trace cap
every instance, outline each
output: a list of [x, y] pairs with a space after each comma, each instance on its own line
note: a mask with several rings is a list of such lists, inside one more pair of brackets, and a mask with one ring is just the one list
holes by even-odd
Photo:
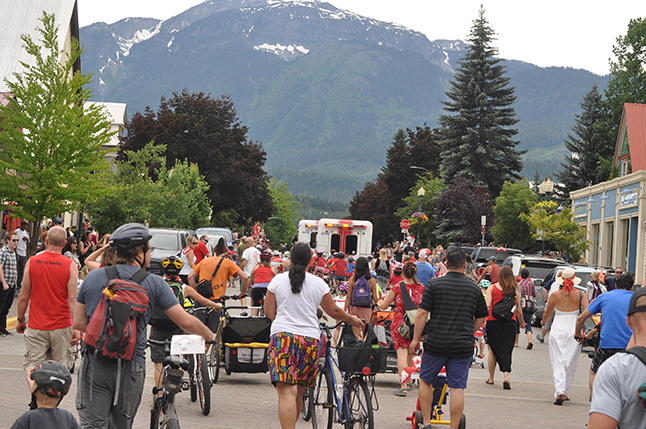
[[53, 218], [53, 223], [62, 223], [62, 221], [60, 217], [57, 217]]
[[431, 255], [431, 251], [429, 249], [425, 248], [424, 248], [419, 251], [419, 258], [427, 258]]
[[634, 292], [630, 302], [627, 314], [628, 316], [637, 312], [646, 312], [646, 306], [642, 305], [643, 306], [637, 306], [636, 303], [638, 299], [642, 296], [646, 296], [646, 287], [641, 287]]
[[490, 256], [488, 259], [487, 257], [487, 261], [496, 261], [496, 257], [494, 256]]

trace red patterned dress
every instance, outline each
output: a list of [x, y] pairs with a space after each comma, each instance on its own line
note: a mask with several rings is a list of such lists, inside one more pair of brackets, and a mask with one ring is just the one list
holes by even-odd
[[[411, 340], [406, 340], [399, 334], [398, 329], [404, 321], [405, 311], [400, 287], [401, 283], [396, 283], [391, 287], [391, 291], [395, 294], [395, 304], [396, 306], [394, 315], [391, 326], [391, 335], [395, 349], [403, 348], [407, 348], [411, 345]], [[419, 283], [412, 283], [414, 284], [407, 285], [409, 293], [413, 302], [417, 306], [420, 304], [423, 294], [425, 286]]]

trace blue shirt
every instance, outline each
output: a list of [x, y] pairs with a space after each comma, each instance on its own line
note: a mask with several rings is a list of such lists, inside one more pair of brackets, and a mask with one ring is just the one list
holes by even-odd
[[632, 335], [632, 329], [628, 327], [626, 319], [629, 306], [633, 293], [632, 291], [621, 289], [615, 289], [615, 290], [601, 294], [589, 304], [588, 309], [593, 315], [601, 311], [601, 321], [600, 344], [600, 348], [610, 348], [625, 349]]
[[426, 285], [430, 279], [436, 275], [436, 271], [434, 267], [430, 263], [426, 262], [416, 262], [417, 268], [417, 278], [421, 284]]

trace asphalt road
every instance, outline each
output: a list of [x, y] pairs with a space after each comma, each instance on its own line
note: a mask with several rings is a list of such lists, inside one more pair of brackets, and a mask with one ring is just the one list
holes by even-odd
[[[508, 391], [502, 389], [502, 373], [496, 371], [496, 381], [494, 386], [485, 385], [484, 381], [488, 376], [488, 370], [474, 367], [470, 371], [468, 388], [465, 392], [467, 427], [501, 429], [558, 427], [563, 428], [583, 428], [587, 421], [589, 407], [588, 396], [588, 377], [590, 360], [586, 353], [582, 353], [570, 396], [571, 400], [562, 406], [553, 405], [553, 387], [548, 345], [535, 342], [534, 350], [526, 350], [526, 337], [521, 334], [520, 347], [514, 350], [511, 378], [512, 389]], [[203, 416], [200, 411], [199, 404], [190, 402], [188, 392], [183, 392], [175, 398], [182, 428], [280, 428], [277, 415], [277, 396], [266, 374], [232, 374], [228, 376], [221, 371], [220, 381], [212, 388], [212, 413], [208, 416]], [[0, 409], [0, 427], [8, 427], [26, 410], [29, 399], [22, 366], [24, 351], [23, 337], [12, 329], [13, 335], [0, 338], [0, 401], [4, 404]], [[398, 386], [396, 374], [379, 374], [375, 387], [380, 409], [375, 412], [376, 428], [411, 428], [410, 423], [405, 420], [415, 409], [417, 393], [415, 387], [406, 398], [395, 397], [392, 393]], [[143, 400], [135, 420], [134, 428], [149, 428], [149, 409], [152, 398], [152, 365], [148, 364], [147, 379]], [[74, 399], [77, 384], [75, 379], [70, 393], [60, 405], [75, 414]], [[296, 428], [308, 428], [312, 424], [300, 420]], [[15, 316], [15, 305], [10, 317]], [[448, 416], [448, 405], [444, 409]]]

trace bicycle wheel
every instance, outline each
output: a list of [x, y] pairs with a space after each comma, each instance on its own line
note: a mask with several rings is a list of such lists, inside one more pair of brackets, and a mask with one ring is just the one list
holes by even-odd
[[346, 429], [360, 428], [369, 429], [374, 429], [374, 417], [370, 393], [364, 378], [357, 377], [350, 380], [347, 393], [348, 404], [347, 417], [345, 424]]
[[162, 403], [162, 397], [157, 397], [154, 402], [154, 407], [151, 413], [150, 429], [160, 429], [164, 423], [165, 417], [162, 412], [161, 401]]
[[197, 399], [197, 388], [195, 378], [195, 359], [194, 355], [188, 355], [187, 358], [189, 365], [188, 373], [189, 377], [189, 384], [190, 400], [194, 403]]
[[161, 429], [180, 429], [180, 426], [175, 407], [173, 403], [169, 403], [168, 407], [165, 424], [162, 424]]
[[309, 400], [309, 406], [312, 425], [313, 429], [331, 429], [333, 424], [334, 412], [334, 403], [333, 386], [328, 368], [322, 368], [319, 372], [317, 383], [315, 389], [310, 389]]
[[210, 347], [208, 361], [209, 375], [211, 380], [213, 384], [217, 383], [219, 376], [220, 367], [221, 361], [221, 344], [219, 340]]
[[209, 376], [208, 367], [205, 354], [196, 355], [196, 365], [197, 363], [196, 379], [197, 389], [199, 394], [201, 410], [204, 415], [208, 415], [210, 412], [210, 396], [211, 384]]
[[311, 412], [309, 400], [309, 394], [310, 388], [306, 387], [302, 398], [302, 404], [301, 415], [304, 421], [309, 421], [311, 417]]

